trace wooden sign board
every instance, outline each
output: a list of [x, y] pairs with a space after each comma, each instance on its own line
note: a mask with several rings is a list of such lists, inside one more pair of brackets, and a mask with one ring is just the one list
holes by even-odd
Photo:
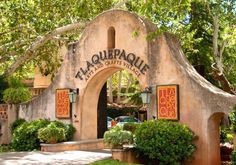
[[157, 118], [159, 119], [178, 120], [179, 120], [179, 86], [177, 85], [159, 85], [161, 86], [157, 86]]
[[71, 106], [70, 107], [71, 103], [70, 105], [69, 95], [70, 89], [57, 89], [56, 92], [56, 117], [59, 118], [70, 118], [71, 114], [70, 108]]

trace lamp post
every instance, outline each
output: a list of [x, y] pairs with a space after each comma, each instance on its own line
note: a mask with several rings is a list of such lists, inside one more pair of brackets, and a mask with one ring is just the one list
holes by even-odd
[[151, 87], [147, 87], [146, 89], [145, 87], [145, 90], [141, 92], [141, 96], [143, 104], [149, 104], [151, 101], [152, 90]]
[[76, 100], [78, 93], [78, 89], [72, 89], [70, 93], [69, 91], [69, 97], [70, 103], [75, 103], [76, 101]]

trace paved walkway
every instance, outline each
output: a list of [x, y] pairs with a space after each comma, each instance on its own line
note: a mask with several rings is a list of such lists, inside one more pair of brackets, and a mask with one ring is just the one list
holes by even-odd
[[4, 153], [0, 154], [0, 165], [83, 165], [88, 164], [95, 161], [104, 159], [111, 158], [111, 154], [110, 152], [102, 151], [91, 152], [85, 151], [75, 151], [55, 152], [42, 152], [36, 151], [38, 152], [18, 152]]

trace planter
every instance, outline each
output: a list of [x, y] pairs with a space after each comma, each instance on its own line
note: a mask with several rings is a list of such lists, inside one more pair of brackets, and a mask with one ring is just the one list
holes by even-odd
[[120, 162], [133, 163], [139, 163], [143, 162], [139, 159], [137, 152], [136, 153], [135, 149], [113, 149], [111, 150], [112, 152], [112, 158], [115, 160], [122, 161]]

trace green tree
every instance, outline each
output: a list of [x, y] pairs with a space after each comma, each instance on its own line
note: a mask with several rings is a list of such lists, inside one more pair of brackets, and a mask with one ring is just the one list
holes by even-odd
[[19, 107], [19, 103], [25, 102], [31, 99], [31, 94], [28, 88], [24, 87], [24, 85], [22, 83], [20, 78], [12, 77], [11, 76], [8, 80], [8, 82], [9, 88], [5, 89], [3, 92], [3, 101], [6, 103], [11, 104], [15, 104], [16, 106], [16, 117], [18, 120]]
[[[6, 0], [0, 2], [0, 55], [1, 53], [0, 62], [1, 62], [0, 69], [0, 74], [10, 75], [20, 68], [24, 65], [23, 69], [28, 69], [30, 64], [39, 66], [44, 74], [55, 73], [60, 65], [61, 60], [57, 55], [58, 48], [63, 44], [78, 40], [81, 32], [85, 25], [85, 22], [91, 19], [103, 11], [111, 8], [116, 1], [114, 0], [97, 1], [89, 0], [73, 0], [69, 1], [53, 0]], [[27, 63], [29, 61], [33, 62]]]
[[233, 86], [236, 87], [234, 73], [235, 75], [236, 59], [235, 52], [236, 48], [235, 44], [236, 40], [235, 25], [236, 27], [236, 1], [234, 0], [181, 0], [173, 1], [169, 0], [165, 1], [161, 0], [155, 0], [143, 1], [133, 0], [126, 3], [127, 9], [145, 16], [153, 21], [157, 25], [158, 29], [156, 33], [157, 34], [164, 31], [168, 31], [175, 34], [179, 37], [185, 53], [193, 65], [203, 65], [206, 73], [204, 77], [227, 92], [235, 94]]

